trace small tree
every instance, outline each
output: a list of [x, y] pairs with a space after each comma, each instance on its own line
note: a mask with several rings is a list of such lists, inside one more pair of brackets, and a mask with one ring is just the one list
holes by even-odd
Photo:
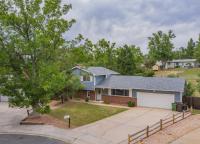
[[64, 101], [70, 97], [71, 99], [75, 93], [79, 90], [83, 89], [84, 87], [85, 86], [81, 84], [79, 78], [75, 76], [71, 75], [70, 74], [70, 78], [69, 78], [65, 87], [63, 91], [62, 90], [61, 98], [61, 102], [64, 103]]
[[190, 82], [187, 82], [185, 87], [185, 91], [184, 96], [192, 96], [193, 95], [195, 90]]

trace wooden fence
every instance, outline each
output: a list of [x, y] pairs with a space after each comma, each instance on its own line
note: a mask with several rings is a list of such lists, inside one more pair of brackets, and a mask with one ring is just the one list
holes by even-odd
[[142, 130], [135, 133], [131, 135], [128, 135], [128, 144], [135, 144], [152, 135], [169, 126], [186, 118], [190, 116], [191, 114], [191, 112], [187, 111], [185, 112], [174, 114], [173, 113], [172, 117], [169, 117], [165, 119], [162, 119], [158, 122], [150, 126], [148, 126]]
[[183, 97], [183, 103], [187, 104], [190, 108], [191, 106], [195, 109], [200, 109], [200, 97]]

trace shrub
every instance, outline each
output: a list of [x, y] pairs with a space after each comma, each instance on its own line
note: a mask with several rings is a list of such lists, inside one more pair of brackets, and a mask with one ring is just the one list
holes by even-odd
[[128, 103], [128, 107], [134, 107], [135, 106], [135, 102], [129, 101]]
[[111, 103], [107, 100], [103, 102], [106, 104], [110, 104]]
[[85, 100], [85, 102], [89, 102], [89, 97], [86, 97]]
[[174, 78], [175, 78], [179, 76], [176, 74], [170, 74], [168, 75], [167, 76], [167, 77]]
[[146, 69], [144, 73], [144, 76], [147, 77], [153, 77], [155, 73], [153, 70], [147, 69]]
[[192, 84], [193, 83], [187, 82], [189, 83], [186, 83], [184, 96], [192, 96], [193, 95], [195, 90]]

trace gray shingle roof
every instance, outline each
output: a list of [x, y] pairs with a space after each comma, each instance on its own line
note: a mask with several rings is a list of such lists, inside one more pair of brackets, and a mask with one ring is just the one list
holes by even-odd
[[150, 77], [132, 76], [113, 75], [111, 76], [95, 87], [98, 88], [103, 88], [128, 89], [148, 90], [164, 91], [177, 92], [184, 92], [185, 80], [180, 78], [172, 78], [154, 77]]
[[106, 75], [115, 74], [119, 74], [119, 73], [103, 67], [89, 67], [85, 69], [95, 75]]

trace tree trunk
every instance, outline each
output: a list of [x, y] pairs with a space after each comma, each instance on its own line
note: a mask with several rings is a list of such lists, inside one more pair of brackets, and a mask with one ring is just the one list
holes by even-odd
[[61, 93], [61, 102], [63, 105], [64, 101], [64, 97]]
[[38, 106], [32, 106], [32, 111], [29, 116], [30, 117], [40, 117], [40, 115], [37, 111]]
[[166, 63], [166, 61], [162, 61], [162, 65], [161, 69], [164, 70], [166, 66], [167, 61]]

